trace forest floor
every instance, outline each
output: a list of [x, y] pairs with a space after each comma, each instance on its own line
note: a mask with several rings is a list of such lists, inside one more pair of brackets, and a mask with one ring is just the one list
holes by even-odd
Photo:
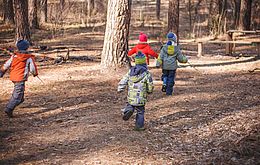
[[[35, 45], [62, 46], [70, 47], [70, 60], [59, 64], [54, 64], [54, 60], [36, 56], [39, 72], [39, 76], [43, 82], [36, 78], [31, 76], [26, 84], [25, 102], [15, 109], [14, 118], [8, 119], [3, 111], [12, 93], [13, 85], [9, 79], [9, 72], [0, 81], [1, 88], [0, 93], [0, 164], [111, 164], [227, 164], [244, 165], [260, 164], [260, 70], [260, 62], [255, 57], [254, 49], [243, 49], [244, 53], [236, 56], [224, 56], [224, 46], [215, 45], [205, 48], [206, 54], [201, 58], [196, 57], [196, 44], [183, 43], [183, 53], [189, 57], [189, 61], [195, 68], [183, 63], [177, 72], [174, 96], [168, 97], [161, 91], [161, 84], [160, 80], [161, 70], [154, 67], [154, 59], [150, 65], [149, 69], [153, 75], [155, 87], [153, 94], [149, 95], [149, 100], [146, 106], [145, 123], [146, 130], [142, 132], [133, 131], [135, 119], [135, 115], [128, 121], [122, 121], [121, 109], [126, 105], [126, 92], [117, 94], [117, 85], [120, 79], [127, 72], [127, 68], [111, 73], [100, 73], [100, 56], [102, 49], [104, 34], [102, 30], [93, 31], [93, 29], [66, 30], [64, 35], [55, 39], [48, 38], [49, 32], [43, 31], [36, 31], [33, 36], [35, 41], [40, 41]], [[9, 39], [13, 36], [8, 32], [2, 32], [1, 37], [1, 46], [7, 46]], [[0, 55], [0, 61], [1, 65], [8, 59], [8, 55]], [[132, 29], [131, 38], [138, 38], [138, 30]], [[48, 56], [67, 53], [58, 50]], [[159, 50], [160, 45], [152, 44], [154, 49]]]

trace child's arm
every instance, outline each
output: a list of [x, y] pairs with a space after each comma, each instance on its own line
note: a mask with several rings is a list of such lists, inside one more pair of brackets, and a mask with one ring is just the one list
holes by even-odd
[[153, 80], [151, 75], [152, 74], [148, 73], [147, 78], [147, 92], [148, 94], [152, 93], [154, 88], [153, 84]]
[[178, 46], [177, 53], [177, 60], [182, 63], [187, 63], [188, 60], [187, 57], [182, 54], [180, 49]]
[[32, 58], [29, 58], [29, 66], [30, 72], [34, 75], [32, 76], [37, 76], [38, 74], [37, 66], [36, 66], [34, 57], [30, 57]]
[[156, 58], [157, 59], [158, 58], [158, 54], [148, 45], [148, 54], [151, 56]]
[[11, 56], [11, 58], [4, 63], [4, 64], [0, 69], [0, 77], [4, 77], [3, 76], [5, 73], [11, 66], [13, 58], [13, 56]]
[[162, 65], [163, 59], [164, 55], [163, 57], [164, 51], [165, 50], [161, 49], [160, 54], [156, 61], [156, 67], [160, 67]]
[[132, 56], [133, 54], [137, 53], [136, 47], [132, 48], [129, 52], [128, 50], [128, 56]]
[[128, 83], [129, 79], [129, 71], [120, 81], [118, 85], [118, 92], [122, 92], [124, 90]]

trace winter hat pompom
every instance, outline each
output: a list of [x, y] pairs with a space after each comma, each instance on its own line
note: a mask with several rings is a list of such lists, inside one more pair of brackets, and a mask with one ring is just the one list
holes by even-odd
[[147, 36], [147, 35], [141, 32], [140, 33], [139, 38], [139, 42], [147, 42], [148, 37]]
[[140, 51], [139, 50], [135, 57], [135, 64], [146, 64], [146, 56]]
[[29, 47], [30, 43], [26, 40], [19, 40], [16, 44], [16, 45], [19, 51], [20, 50], [27, 50]]
[[170, 40], [176, 43], [177, 42], [177, 38], [176, 34], [172, 33], [174, 32], [169, 32], [167, 35], [168, 40]]

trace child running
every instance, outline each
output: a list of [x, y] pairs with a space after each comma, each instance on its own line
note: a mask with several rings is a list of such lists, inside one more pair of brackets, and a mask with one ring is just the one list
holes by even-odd
[[135, 130], [137, 131], [141, 131], [145, 130], [144, 125], [144, 121], [145, 105], [147, 101], [147, 94], [149, 94], [153, 92], [153, 82], [152, 77], [150, 73], [147, 69], [146, 59], [145, 55], [141, 52], [139, 51], [135, 57], [135, 66], [131, 67], [131, 68], [127, 74], [122, 78], [118, 85], [118, 92], [122, 92], [128, 85], [128, 102], [124, 110], [123, 115], [123, 120], [127, 120], [131, 117], [135, 110], [137, 111], [136, 114]]
[[158, 67], [162, 66], [162, 79], [163, 83], [162, 88], [162, 92], [166, 92], [166, 95], [172, 95], [174, 91], [174, 87], [175, 81], [176, 71], [178, 67], [178, 65], [177, 61], [182, 63], [186, 63], [188, 61], [186, 56], [182, 55], [181, 51], [178, 45], [177, 44], [177, 38], [175, 34], [171, 32], [170, 31], [167, 35], [167, 39], [168, 39], [167, 43], [163, 46], [160, 52], [160, 54], [157, 60], [156, 65]]
[[16, 45], [18, 49], [18, 52], [16, 52], [11, 56], [9, 60], [6, 61], [4, 65], [0, 68], [0, 76], [1, 78], [10, 67], [10, 79], [14, 84], [14, 89], [11, 97], [4, 111], [6, 111], [5, 112], [9, 118], [12, 118], [15, 107], [22, 103], [24, 101], [25, 81], [27, 81], [30, 72], [34, 75], [32, 76], [37, 76], [38, 74], [37, 68], [35, 63], [34, 56], [30, 54], [27, 50], [29, 47], [29, 42], [26, 40], [19, 40]]

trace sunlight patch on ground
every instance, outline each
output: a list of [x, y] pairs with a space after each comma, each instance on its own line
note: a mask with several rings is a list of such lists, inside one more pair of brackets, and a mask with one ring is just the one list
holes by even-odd
[[[42, 74], [40, 70], [39, 73], [40, 71], [39, 75], [43, 81], [47, 84], [49, 84], [57, 81], [74, 80], [82, 80], [91, 78], [92, 76], [96, 76], [92, 73], [90, 73], [88, 72], [95, 71], [99, 71], [101, 65], [97, 64], [93, 66], [84, 65], [71, 67], [67, 67], [65, 66], [61, 68], [54, 68], [50, 70], [46, 71], [45, 70]], [[31, 76], [30, 81], [35, 84], [39, 83], [39, 81], [37, 78], [33, 78], [33, 80]]]

